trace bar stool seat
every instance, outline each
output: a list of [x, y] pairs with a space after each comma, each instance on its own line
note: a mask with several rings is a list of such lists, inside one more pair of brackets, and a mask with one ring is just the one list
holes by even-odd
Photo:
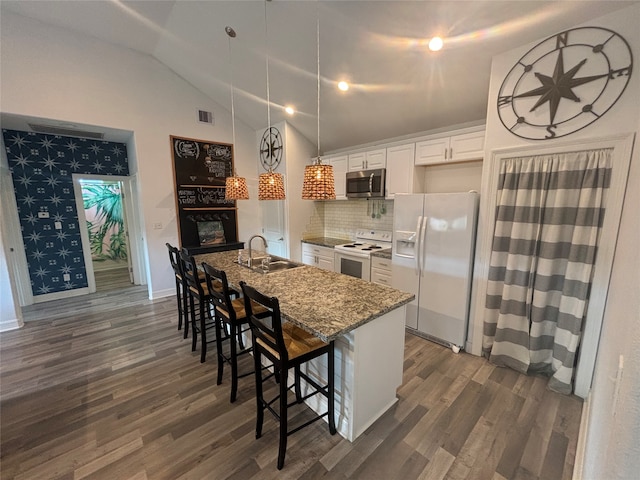
[[[270, 411], [279, 422], [279, 447], [277, 467], [280, 471], [284, 465], [288, 436], [326, 416], [330, 434], [335, 435], [334, 404], [335, 391], [334, 380], [334, 341], [327, 343], [291, 323], [282, 323], [279, 302], [276, 297], [268, 297], [249, 286], [244, 282], [240, 282], [244, 297], [245, 308], [251, 329], [254, 349], [254, 365], [256, 384], [256, 403], [257, 407], [256, 438], [261, 438], [265, 410]], [[327, 411], [312, 418], [306, 422], [291, 429], [288, 426], [288, 408], [320, 393], [327, 398]], [[325, 385], [320, 385], [317, 381], [301, 371], [301, 367], [304, 363], [327, 354], [327, 380]], [[274, 375], [279, 382], [279, 393], [274, 399], [266, 400], [263, 394], [263, 382]], [[271, 361], [273, 366], [273, 372], [263, 378], [262, 369], [262, 355]], [[294, 385], [288, 386], [288, 371], [294, 368]], [[295, 401], [288, 403], [287, 394], [290, 389], [295, 388]], [[309, 386], [309, 393], [302, 397], [301, 379]], [[254, 311], [254, 304], [260, 305], [267, 312], [258, 314]], [[279, 404], [279, 410], [272, 407], [277, 400]]]

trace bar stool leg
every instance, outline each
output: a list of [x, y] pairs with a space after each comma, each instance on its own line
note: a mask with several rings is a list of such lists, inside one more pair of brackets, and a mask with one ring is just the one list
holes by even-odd
[[257, 406], [256, 429], [256, 439], [261, 438], [264, 416], [264, 406], [263, 393], [262, 380], [261, 359], [261, 355], [258, 349], [254, 349], [254, 366], [256, 382], [256, 402]]
[[176, 296], [178, 312], [178, 330], [182, 330], [183, 320], [183, 306], [182, 297], [183, 295], [181, 282], [179, 281], [177, 276], [175, 277], [176, 289]]
[[231, 403], [235, 402], [237, 393], [238, 381], [237, 351], [237, 345], [236, 341], [238, 334], [239, 328], [234, 324], [230, 325], [231, 331], [229, 337], [230, 346], [231, 364], [231, 386], [230, 401]]
[[183, 293], [182, 299], [184, 314], [184, 339], [188, 338], [190, 320], [189, 319], [190, 315], [189, 302], [189, 294], [186, 290], [183, 283], [182, 287]]
[[192, 295], [189, 295], [190, 299], [189, 303], [190, 305], [191, 318], [192, 330], [192, 351], [196, 351], [197, 341], [197, 330], [196, 325], [195, 304], [194, 299]]
[[335, 392], [335, 381], [334, 372], [335, 368], [334, 347], [334, 342], [330, 341], [330, 349], [328, 353], [328, 419], [330, 434], [333, 435], [336, 433], [334, 408]]
[[302, 403], [301, 385], [300, 376], [300, 365], [296, 365], [294, 368], [295, 376], [294, 374], [295, 382], [295, 390], [296, 400], [298, 404]]
[[220, 318], [218, 313], [216, 312], [215, 324], [216, 336], [216, 345], [218, 366], [217, 377], [217, 385], [221, 385], [222, 381], [224, 366], [224, 358], [222, 348], [222, 321]]
[[[277, 469], [281, 470], [284, 465], [287, 443], [287, 427], [288, 429], [287, 421], [288, 417], [287, 406], [287, 379], [286, 375], [282, 375], [280, 382], [280, 405], [279, 416], [280, 414], [279, 423], [279, 449], [277, 465]], [[282, 369], [280, 373], [284, 373], [286, 370]]]
[[208, 315], [205, 311], [205, 299], [199, 299], [200, 324], [201, 348], [201, 355], [200, 362], [203, 363], [205, 362], [207, 351], [206, 324], [206, 315]]

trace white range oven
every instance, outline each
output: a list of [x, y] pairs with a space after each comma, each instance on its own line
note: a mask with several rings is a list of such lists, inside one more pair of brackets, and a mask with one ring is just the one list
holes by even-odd
[[356, 233], [356, 238], [354, 242], [338, 245], [334, 247], [335, 253], [335, 272], [341, 273], [365, 280], [370, 282], [371, 253], [392, 247], [392, 232], [386, 231], [358, 230]]

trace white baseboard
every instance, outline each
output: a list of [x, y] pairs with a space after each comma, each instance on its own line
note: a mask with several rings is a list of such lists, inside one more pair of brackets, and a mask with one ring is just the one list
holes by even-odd
[[79, 289], [68, 290], [46, 294], [36, 295], [33, 296], [33, 301], [35, 304], [44, 302], [83, 295], [90, 293], [89, 287], [77, 288]]
[[174, 287], [169, 289], [154, 291], [152, 291], [150, 296], [150, 300], [154, 300], [167, 297], [174, 296], [176, 295], [176, 291]]
[[583, 471], [585, 458], [586, 442], [588, 431], [590, 412], [590, 404], [591, 394], [589, 393], [583, 404], [579, 431], [573, 470], [572, 480], [582, 480], [583, 476]]
[[13, 318], [15, 319], [11, 319], [0, 321], [0, 332], [4, 332], [14, 330], [20, 328], [24, 325], [22, 321], [17, 318]]

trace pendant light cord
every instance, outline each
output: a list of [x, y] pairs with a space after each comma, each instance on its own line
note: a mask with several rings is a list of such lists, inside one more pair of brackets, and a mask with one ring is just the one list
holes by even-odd
[[320, 30], [319, 7], [319, 3], [320, 2], [316, 1], [317, 39], [316, 37], [317, 43], [317, 163], [320, 164], [321, 163], [320, 154]]
[[[232, 128], [232, 143], [234, 149], [235, 147], [235, 119], [234, 96], [233, 71], [232, 57], [231, 52], [231, 40], [232, 36], [228, 33], [228, 45], [229, 55], [230, 77], [231, 101]], [[238, 176], [237, 175], [234, 161], [234, 176]]]
[[[265, 32], [266, 61], [266, 82], [267, 90], [266, 94], [267, 98], [268, 128], [268, 137], [270, 140], [271, 132], [271, 127], [270, 104], [270, 93], [269, 70], [269, 46], [268, 42], [267, 1], [269, 0], [265, 0], [264, 5]], [[271, 143], [269, 139], [268, 150], [269, 148], [269, 154], [271, 157]], [[269, 167], [269, 173], [273, 172], [272, 171], [271, 161]]]

